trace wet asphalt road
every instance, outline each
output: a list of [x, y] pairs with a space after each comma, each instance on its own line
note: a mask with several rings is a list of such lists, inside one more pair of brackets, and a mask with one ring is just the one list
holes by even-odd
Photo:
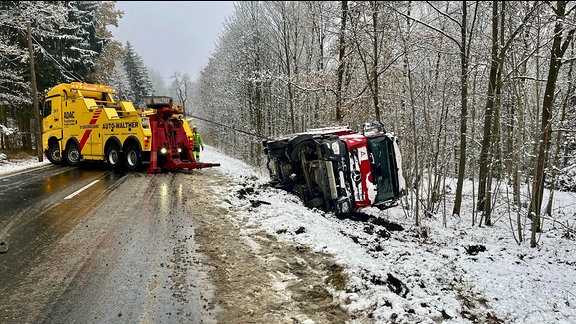
[[[50, 248], [55, 241], [77, 224], [94, 205], [98, 201], [92, 193], [97, 192], [105, 192], [106, 188], [112, 185], [124, 175], [116, 173], [97, 170], [85, 170], [77, 168], [49, 166], [44, 166], [39, 168], [6, 176], [0, 177], [0, 241], [4, 248], [0, 258], [0, 287], [8, 287], [15, 277], [26, 268], [31, 266], [32, 257]], [[78, 195], [82, 187], [88, 194]]]
[[190, 174], [171, 173], [150, 175], [106, 170], [49, 166], [34, 170], [0, 178], [0, 242], [4, 242], [5, 253], [0, 253], [0, 323], [195, 323], [199, 322], [210, 323], [214, 317], [206, 307], [212, 289], [199, 267], [193, 235], [195, 226], [189, 215], [183, 183], [189, 181]]

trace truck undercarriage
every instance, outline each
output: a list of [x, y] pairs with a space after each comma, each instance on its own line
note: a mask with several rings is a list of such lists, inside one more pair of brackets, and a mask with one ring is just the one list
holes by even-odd
[[344, 215], [364, 207], [371, 206], [387, 208], [395, 204], [404, 193], [405, 186], [401, 168], [401, 159], [395, 136], [384, 132], [381, 123], [371, 123], [366, 125], [362, 133], [355, 132], [348, 128], [340, 128], [336, 127], [311, 130], [307, 132], [289, 135], [276, 139], [263, 141], [264, 151], [268, 159], [267, 165], [270, 175], [270, 183], [273, 187], [280, 188], [298, 195], [307, 207], [333, 212], [337, 215]]

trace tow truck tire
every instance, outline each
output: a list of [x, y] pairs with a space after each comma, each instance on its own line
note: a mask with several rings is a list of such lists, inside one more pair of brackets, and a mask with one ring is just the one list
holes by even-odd
[[59, 165], [62, 164], [62, 157], [60, 153], [60, 149], [58, 143], [53, 143], [51, 144], [50, 144], [48, 149], [46, 153], [48, 159], [51, 163], [55, 165]]
[[142, 160], [140, 152], [136, 145], [132, 144], [129, 144], [124, 153], [124, 160], [125, 166], [127, 170], [132, 172], [137, 171], [139, 171], [142, 165]]
[[75, 166], [79, 165], [81, 153], [77, 144], [73, 143], [71, 143], [67, 145], [67, 146], [63, 157], [66, 164], [70, 166]]
[[113, 168], [118, 168], [121, 162], [121, 154], [119, 149], [117, 145], [116, 144], [112, 144], [107, 148], [106, 153], [106, 160], [107, 164], [111, 166]]

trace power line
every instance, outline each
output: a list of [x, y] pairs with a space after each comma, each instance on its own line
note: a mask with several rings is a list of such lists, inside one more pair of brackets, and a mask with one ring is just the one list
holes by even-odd
[[[65, 76], [70, 78], [74, 80], [80, 81], [83, 79], [76, 75], [70, 71], [54, 58], [39, 42], [35, 39], [33, 35], [31, 35], [32, 39], [36, 45], [38, 45], [44, 54], [49, 57], [52, 61], [64, 71], [67, 73], [63, 73]], [[3, 23], [0, 23], [0, 26], [3, 26], [18, 29], [19, 33], [26, 34], [26, 31], [22, 29], [17, 25], [11, 25]], [[5, 60], [8, 62], [14, 64], [12, 65], [16, 65], [15, 63], [9, 60]], [[65, 74], [68, 73], [68, 75]]]
[[65, 67], [56, 60], [40, 43], [32, 36], [33, 41], [41, 48], [43, 53], [45, 54], [55, 63], [62, 69], [70, 75], [65, 75], [67, 76], [78, 81], [79, 81], [83, 80], [78, 76], [71, 72]]

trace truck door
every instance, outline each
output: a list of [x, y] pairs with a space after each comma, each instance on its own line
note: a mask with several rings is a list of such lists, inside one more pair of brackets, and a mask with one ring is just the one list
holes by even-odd
[[47, 99], [44, 103], [42, 112], [43, 118], [43, 128], [44, 132], [62, 130], [62, 116], [61, 97], [58, 96]]
[[102, 149], [102, 140], [99, 128], [100, 126], [97, 122], [102, 113], [102, 109], [100, 109], [95, 106], [89, 106], [88, 110], [81, 113], [79, 120], [79, 128], [80, 132], [79, 137], [79, 143], [81, 152], [84, 158], [89, 160], [100, 159], [103, 154]]

